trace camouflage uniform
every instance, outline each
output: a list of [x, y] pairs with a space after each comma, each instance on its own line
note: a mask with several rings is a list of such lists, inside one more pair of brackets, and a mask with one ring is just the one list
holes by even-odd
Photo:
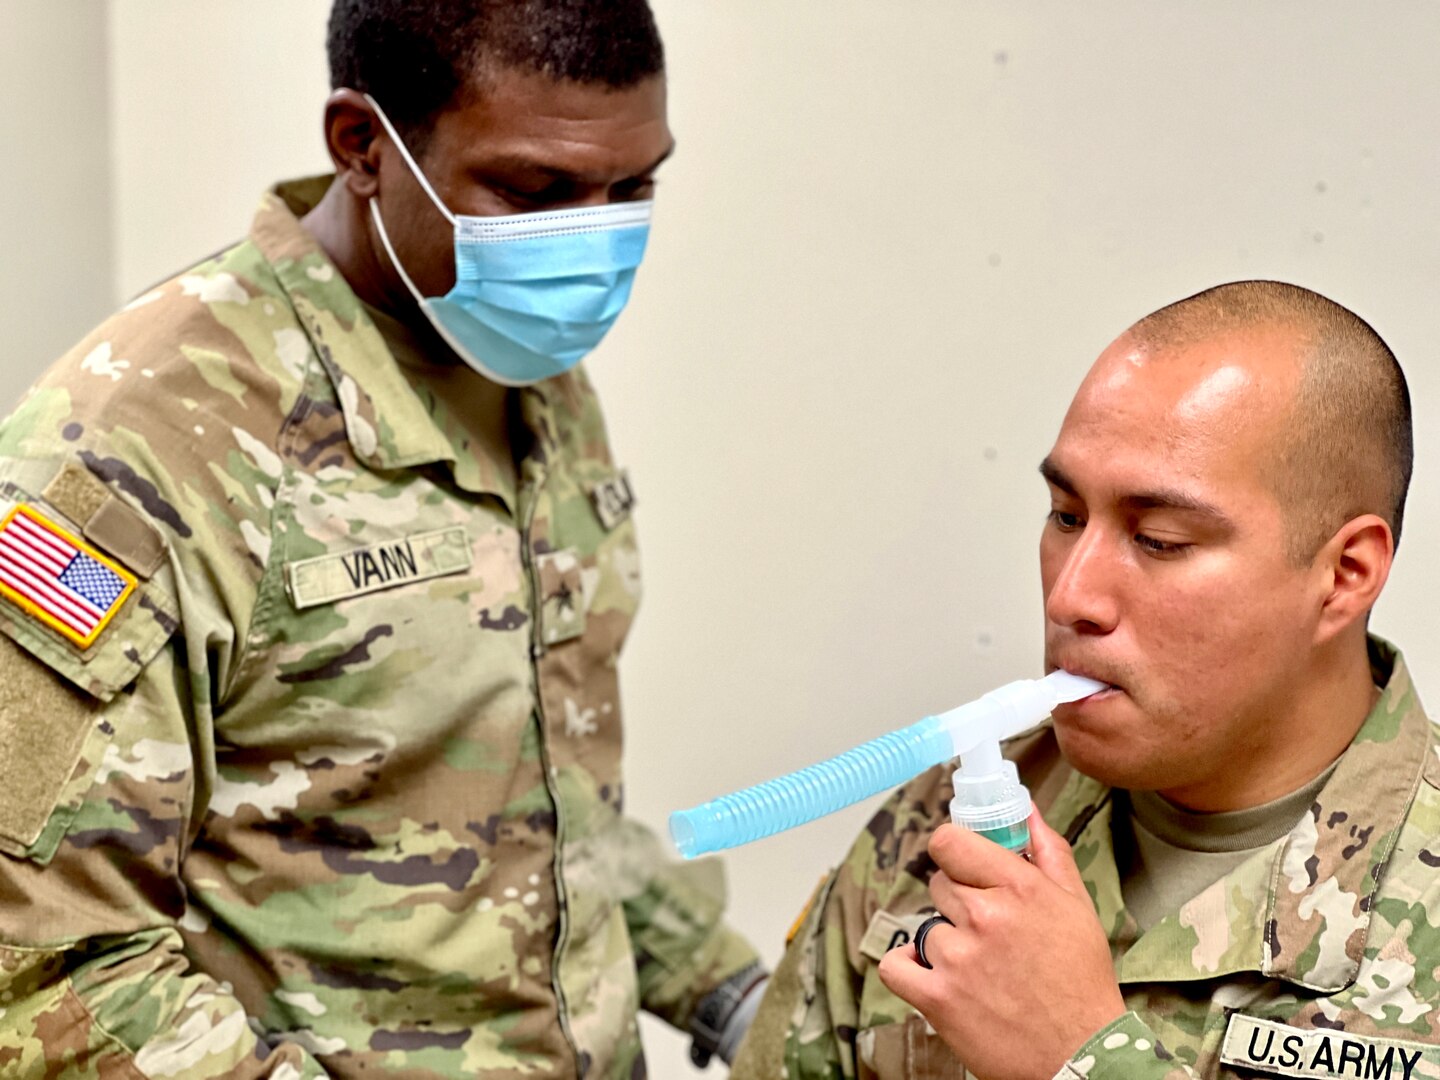
[[[1372, 638], [1372, 663], [1384, 692], [1312, 808], [1288, 835], [1256, 854], [1143, 933], [1124, 907], [1111, 832], [1112, 790], [1064, 766], [1048, 729], [1016, 748], [1048, 823], [1068, 838], [1111, 945], [1122, 992], [1131, 1011], [1088, 1041], [1060, 1073], [1062, 1080], [1191, 1080], [1195, 1077], [1278, 1075], [1393, 1080], [1440, 1076], [1440, 761], [1436, 730], [1425, 715], [1399, 653]], [[905, 942], [932, 908], [925, 884], [935, 867], [925, 851], [929, 834], [947, 817], [948, 769], [933, 769], [906, 786], [877, 814], [841, 866], [824, 884], [772, 983], [733, 1075], [737, 1079], [964, 1077], [963, 1066], [920, 1015], [879, 983], [876, 964], [887, 948]]]
[[444, 402], [412, 390], [347, 284], [297, 220], [324, 187], [290, 184], [265, 197], [247, 241], [133, 301], [49, 372], [0, 430], [2, 505], [28, 507], [133, 575], [137, 587], [95, 642], [83, 649], [11, 602], [0, 603], [0, 1076], [90, 1077], [339, 1076], [631, 1077], [643, 1075], [637, 1007], [684, 1027], [704, 994], [753, 961], [751, 948], [723, 925], [717, 868], [666, 862], [652, 836], [623, 818], [617, 658], [641, 596], [635, 533], [592, 389], [580, 371], [514, 394], [517, 424], [527, 433], [518, 489], [467, 444]]

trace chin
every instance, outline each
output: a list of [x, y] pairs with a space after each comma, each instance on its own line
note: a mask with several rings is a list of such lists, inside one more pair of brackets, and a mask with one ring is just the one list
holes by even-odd
[[1077, 771], [1108, 786], [1125, 787], [1130, 771], [1117, 758], [1116, 747], [1085, 733], [1067, 731], [1061, 723], [1057, 722], [1055, 728], [1060, 751], [1067, 763]]
[[1186, 785], [1196, 779], [1184, 773], [1185, 755], [1179, 748], [1161, 747], [1140, 743], [1132, 733], [1102, 733], [1072, 728], [1057, 720], [1055, 730], [1062, 757], [1078, 772], [1110, 787], [1128, 790], [1166, 790]]
[[1120, 746], [1133, 741], [1135, 732], [1142, 731], [1152, 723], [1136, 706], [1134, 700], [1123, 690], [1113, 687], [1078, 701], [1060, 705], [1051, 712], [1054, 726], [1063, 746], [1067, 739], [1078, 744], [1079, 740], [1107, 742]]
[[[1136, 735], [1145, 728], [1146, 718], [1137, 715], [1133, 703], [1116, 691], [1119, 700], [1098, 703], [1102, 708], [1063, 706], [1055, 711], [1053, 724], [1060, 751], [1067, 762], [1078, 771], [1109, 786], [1125, 788], [1150, 788], [1165, 770], [1162, 762], [1154, 761], [1153, 748]], [[1124, 711], [1124, 717], [1113, 714]], [[1078, 704], [1089, 706], [1089, 701]]]

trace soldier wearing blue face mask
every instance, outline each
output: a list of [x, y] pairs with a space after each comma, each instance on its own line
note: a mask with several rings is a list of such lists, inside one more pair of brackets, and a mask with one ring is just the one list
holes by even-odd
[[631, 484], [612, 459], [598, 402], [581, 363], [625, 307], [648, 237], [655, 170], [671, 151], [661, 44], [646, 0], [336, 0], [328, 33], [332, 84], [323, 124], [335, 175], [280, 185], [264, 197], [247, 239], [137, 299], [60, 360], [0, 431], [0, 944], [0, 1061], [16, 1076], [636, 1078], [645, 1074], [636, 1016], [644, 1008], [694, 1036], [693, 1060], [733, 1056], [766, 979], [751, 947], [725, 925], [717, 869], [669, 862], [650, 833], [624, 817], [617, 659], [641, 597]]
[[599, 343], [629, 299], [634, 276], [646, 248], [653, 202], [647, 199], [500, 216], [456, 216], [441, 200], [379, 105], [367, 95], [367, 99], [397, 150], [439, 212], [453, 225], [455, 240], [455, 286], [443, 297], [424, 297], [406, 273], [386, 232], [379, 197], [369, 200], [370, 213], [389, 260], [433, 327], [460, 359], [493, 382], [507, 386], [526, 386], [569, 371]]

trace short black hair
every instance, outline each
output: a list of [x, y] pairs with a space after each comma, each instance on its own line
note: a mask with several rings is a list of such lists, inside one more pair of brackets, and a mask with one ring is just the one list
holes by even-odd
[[335, 0], [328, 23], [327, 48], [332, 89], [347, 87], [373, 96], [415, 154], [420, 153], [438, 115], [481, 90], [486, 70], [513, 68], [545, 75], [553, 79], [625, 89], [664, 72], [663, 47], [648, 0]]
[[1157, 348], [1181, 348], [1198, 340], [1261, 327], [1285, 328], [1295, 332], [1303, 365], [1297, 393], [1268, 471], [1287, 518], [1287, 545], [1292, 562], [1306, 566], [1340, 526], [1358, 515], [1372, 513], [1387, 520], [1398, 548], [1413, 465], [1413, 417], [1407, 381], [1395, 355], [1373, 327], [1354, 312], [1311, 290], [1283, 282], [1252, 280], [1223, 284], [1170, 305], [1141, 320], [1128, 333], [1139, 342]]

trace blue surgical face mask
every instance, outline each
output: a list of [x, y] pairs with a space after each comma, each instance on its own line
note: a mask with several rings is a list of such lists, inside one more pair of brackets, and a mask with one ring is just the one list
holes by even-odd
[[423, 297], [397, 258], [374, 197], [369, 208], [389, 260], [438, 333], [465, 362], [492, 381], [507, 386], [527, 386], [568, 371], [597, 346], [625, 306], [648, 239], [652, 200], [495, 217], [456, 216], [444, 205], [377, 103], [367, 97], [418, 182], [454, 228], [456, 284], [444, 297]]

